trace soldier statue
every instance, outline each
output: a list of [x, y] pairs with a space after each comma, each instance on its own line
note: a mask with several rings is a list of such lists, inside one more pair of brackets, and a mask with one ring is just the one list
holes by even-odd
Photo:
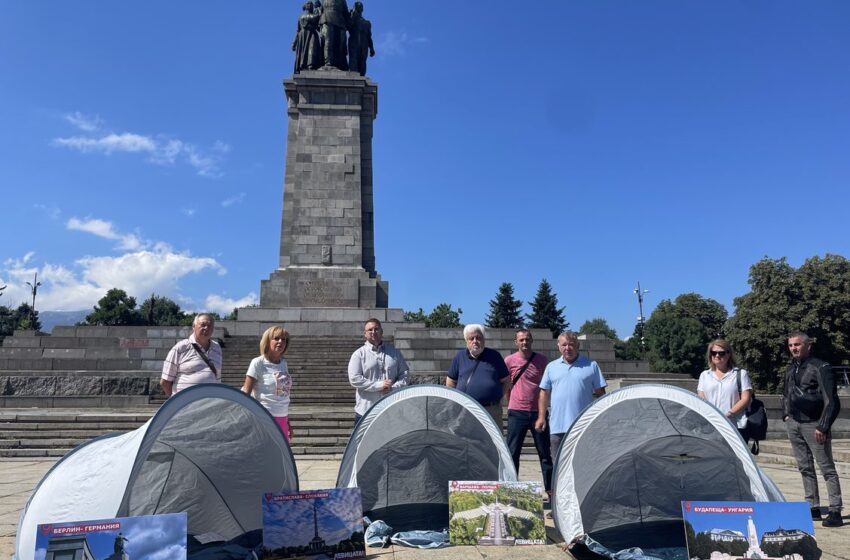
[[350, 25], [350, 15], [346, 0], [328, 0], [324, 3], [320, 22], [324, 44], [324, 67], [334, 67], [341, 70], [349, 70], [346, 58], [346, 32]]
[[302, 70], [316, 70], [322, 66], [323, 56], [318, 32], [320, 15], [315, 11], [313, 2], [309, 1], [303, 5], [303, 12], [298, 21], [297, 32], [291, 48], [295, 53], [294, 73], [298, 73]]
[[371, 22], [363, 17], [363, 3], [357, 0], [354, 4], [354, 8], [351, 13], [350, 21], [348, 45], [349, 67], [351, 71], [359, 72], [360, 75], [365, 76], [367, 65], [367, 60], [369, 56], [375, 56], [375, 52], [372, 39], [371, 26]]
[[125, 548], [125, 541], [128, 541], [129, 539], [119, 532], [119, 534], [115, 537], [114, 546], [114, 554], [120, 556], [124, 554]]

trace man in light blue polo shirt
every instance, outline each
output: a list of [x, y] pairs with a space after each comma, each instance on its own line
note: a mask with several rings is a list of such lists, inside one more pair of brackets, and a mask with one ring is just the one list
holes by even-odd
[[558, 336], [558, 347], [562, 357], [551, 362], [547, 365], [540, 383], [540, 390], [538, 409], [538, 418], [535, 424], [536, 431], [542, 431], [546, 425], [546, 412], [551, 401], [550, 424], [550, 433], [551, 449], [556, 453], [564, 435], [581, 412], [597, 397], [602, 396], [605, 392], [606, 383], [597, 363], [579, 354], [578, 333], [567, 331]]

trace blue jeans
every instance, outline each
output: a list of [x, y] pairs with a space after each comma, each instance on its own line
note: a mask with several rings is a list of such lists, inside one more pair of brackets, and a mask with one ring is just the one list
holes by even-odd
[[548, 423], [548, 413], [546, 427], [543, 432], [538, 432], [533, 428], [539, 413], [526, 411], [512, 410], [508, 409], [507, 444], [511, 454], [515, 468], [519, 472], [520, 455], [527, 432], [531, 431], [540, 462], [545, 490], [549, 492], [551, 488], [553, 465], [550, 449], [550, 437]]

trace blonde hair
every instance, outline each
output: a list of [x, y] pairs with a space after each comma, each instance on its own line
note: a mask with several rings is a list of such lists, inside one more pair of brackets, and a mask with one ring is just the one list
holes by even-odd
[[260, 348], [260, 352], [263, 356], [267, 356], [271, 346], [271, 341], [279, 336], [283, 338], [285, 343], [283, 354], [285, 354], [289, 346], [289, 334], [286, 329], [280, 326], [271, 326], [262, 335], [259, 346]]

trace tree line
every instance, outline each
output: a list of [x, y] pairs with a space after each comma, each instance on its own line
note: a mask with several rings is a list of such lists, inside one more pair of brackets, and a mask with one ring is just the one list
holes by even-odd
[[[691, 292], [660, 301], [644, 325], [637, 323], [631, 336], [622, 341], [603, 317], [586, 320], [577, 331], [582, 334], [601, 334], [615, 341], [616, 357], [625, 360], [647, 360], [652, 371], [698, 374], [707, 367], [705, 356], [707, 344], [715, 338], [726, 338], [734, 347], [737, 363], [748, 370], [757, 388], [769, 391], [777, 390], [789, 358], [786, 346], [788, 333], [804, 331], [815, 341], [814, 351], [816, 355], [834, 365], [847, 364], [850, 359], [850, 260], [840, 255], [828, 254], [809, 258], [798, 268], [791, 267], [786, 258], [773, 259], [765, 257], [750, 267], [748, 282], [751, 291], [734, 299], [734, 314], [730, 316], [725, 307], [716, 300]], [[526, 316], [521, 313], [523, 302], [515, 298], [512, 283], [502, 283], [490, 305], [485, 325], [494, 328], [546, 328], [556, 335], [570, 326], [551, 286], [544, 278], [530, 304], [532, 312]], [[429, 314], [422, 311], [405, 313], [406, 320], [422, 322], [431, 327], [460, 327], [461, 309], [453, 310], [450, 304], [442, 303]]]
[[[186, 312], [175, 302], [169, 298], [153, 294], [142, 302], [141, 306], [137, 306], [136, 298], [127, 294], [123, 289], [111, 288], [98, 302], [93, 309], [79, 325], [116, 326], [190, 326], [194, 318], [194, 312]], [[218, 313], [209, 313], [217, 320], [236, 320], [236, 308], [231, 313], [222, 318]]]
[[[799, 330], [806, 332], [815, 342], [815, 354], [834, 365], [846, 364], [850, 358], [850, 261], [839, 254], [809, 257], [799, 268], [791, 267], [786, 258], [774, 259], [766, 257], [751, 266], [748, 281], [751, 291], [734, 299], [734, 314], [730, 317], [724, 306], [715, 300], [691, 292], [660, 301], [644, 325], [637, 323], [631, 337], [621, 341], [604, 318], [589, 319], [577, 330], [582, 334], [602, 334], [614, 340], [617, 358], [627, 360], [648, 360], [652, 371], [689, 373], [695, 376], [705, 368], [705, 347], [713, 338], [727, 338], [734, 347], [738, 364], [748, 369], [757, 389], [773, 391], [778, 387], [784, 367], [788, 361], [786, 345], [788, 333]], [[152, 294], [138, 306], [135, 298], [118, 288], [112, 288], [105, 294], [80, 325], [128, 325], [179, 326], [192, 324], [193, 314], [184, 312], [174, 300]], [[529, 302], [531, 313], [522, 315], [523, 302], [515, 297], [512, 283], [502, 283], [493, 299], [485, 322], [488, 327], [513, 329], [524, 328], [548, 329], [555, 336], [570, 326], [550, 283], [542, 278], [534, 298]], [[428, 313], [423, 310], [404, 312], [405, 320], [423, 323], [432, 328], [461, 328], [461, 308], [454, 309], [450, 303], [441, 303]], [[0, 306], [0, 338], [10, 335], [17, 329], [41, 329], [38, 312], [23, 302], [17, 309]], [[212, 313], [216, 319], [236, 319], [236, 309], [225, 317]]]
[[[555, 336], [570, 326], [564, 317], [564, 307], [559, 307], [557, 296], [552, 290], [552, 286], [546, 279], [542, 279], [534, 299], [529, 302], [532, 312], [526, 315], [521, 314], [523, 302], [514, 298], [514, 289], [512, 283], [502, 283], [494, 299], [489, 302], [490, 310], [485, 321], [486, 327], [511, 329], [526, 328], [548, 329]], [[453, 310], [451, 304], [441, 303], [429, 313], [425, 313], [422, 308], [414, 312], [408, 311], [403, 315], [406, 321], [423, 323], [430, 328], [458, 328], [463, 326], [460, 319], [462, 309]]]
[[[773, 259], [765, 257], [750, 267], [748, 282], [751, 291], [733, 300], [734, 314], [729, 316], [724, 306], [718, 302], [695, 293], [684, 293], [672, 300], [667, 299], [660, 301], [642, 329], [639, 323], [630, 339], [615, 344], [618, 359], [647, 359], [653, 371], [689, 373], [696, 376], [707, 367], [705, 356], [707, 344], [715, 338], [725, 338], [732, 343], [738, 364], [748, 370], [757, 388], [769, 391], [777, 390], [788, 361], [787, 336], [794, 331], [806, 332], [814, 341], [814, 354], [834, 365], [847, 364], [850, 357], [850, 260], [840, 255], [827, 254], [823, 257], [815, 256], [808, 259], [798, 268], [791, 267], [786, 258]], [[594, 327], [598, 330], [603, 319], [597, 319]], [[612, 329], [607, 335], [617, 339]], [[643, 337], [645, 348], [639, 343]]]

